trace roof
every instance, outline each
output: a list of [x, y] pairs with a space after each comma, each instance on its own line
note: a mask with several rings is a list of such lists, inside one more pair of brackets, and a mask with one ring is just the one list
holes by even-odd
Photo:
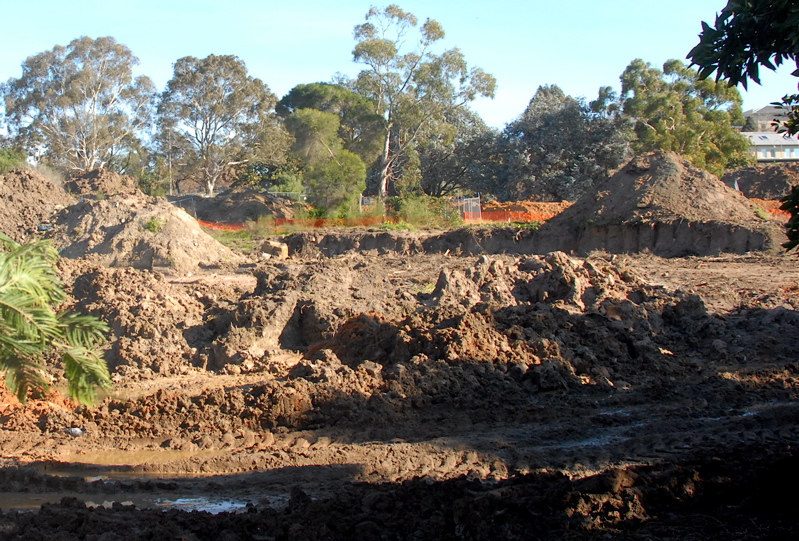
[[753, 146], [766, 146], [770, 147], [777, 146], [795, 146], [799, 145], [799, 139], [795, 136], [790, 136], [781, 134], [774, 132], [740, 132], [748, 138]]
[[774, 116], [785, 116], [786, 112], [785, 108], [771, 105], [749, 110], [743, 113], [744, 117], [747, 117], [756, 115], [761, 116], [765, 115]]

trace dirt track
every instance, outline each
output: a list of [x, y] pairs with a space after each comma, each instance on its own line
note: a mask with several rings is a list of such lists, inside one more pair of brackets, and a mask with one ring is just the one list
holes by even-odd
[[[107, 319], [117, 334], [107, 352], [118, 381], [113, 395], [94, 408], [74, 408], [60, 401], [38, 401], [22, 409], [7, 402], [2, 412], [0, 488], [15, 502], [61, 501], [34, 514], [5, 511], [0, 517], [0, 531], [9, 539], [146, 539], [166, 533], [181, 539], [312, 538], [528, 538], [536, 536], [598, 537], [613, 531], [631, 537], [748, 538], [787, 534], [795, 527], [795, 496], [779, 500], [767, 488], [779, 478], [795, 478], [799, 472], [793, 450], [799, 441], [795, 338], [799, 329], [799, 267], [795, 256], [755, 255], [676, 259], [598, 253], [586, 260], [564, 256], [404, 256], [366, 253], [321, 260], [263, 264], [243, 274], [170, 277], [130, 269], [66, 268], [84, 308]], [[185, 508], [237, 510], [238, 514], [185, 514], [176, 508], [163, 512], [166, 502]], [[84, 510], [82, 501], [115, 505], [115, 509]], [[81, 427], [80, 437], [66, 432]]]

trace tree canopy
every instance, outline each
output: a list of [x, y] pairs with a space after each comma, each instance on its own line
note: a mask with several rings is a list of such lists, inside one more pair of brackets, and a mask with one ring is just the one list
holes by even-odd
[[696, 165], [720, 176], [726, 169], [747, 165], [751, 159], [749, 153], [749, 141], [733, 127], [733, 123], [743, 125], [742, 100], [737, 89], [724, 83], [701, 78], [697, 71], [686, 66], [678, 60], [670, 60], [664, 63], [662, 71], [639, 59], [635, 59], [625, 70], [621, 77], [622, 88], [621, 101], [623, 113], [634, 121], [635, 139], [632, 146], [637, 153], [659, 149], [677, 152]]
[[433, 52], [434, 45], [445, 37], [443, 28], [437, 21], [428, 19], [419, 26], [415, 16], [393, 4], [381, 9], [373, 7], [366, 13], [366, 22], [355, 26], [354, 33], [357, 43], [353, 51], [353, 60], [366, 66], [349, 86], [359, 93], [373, 100], [376, 113], [385, 119], [385, 137], [377, 174], [378, 192], [382, 198], [388, 196], [393, 181], [401, 176], [403, 164], [408, 164], [408, 154], [433, 120], [441, 119], [447, 111], [465, 105], [479, 96], [493, 97], [496, 80], [479, 68], [469, 69], [463, 55], [457, 48], [444, 51], [439, 54]]
[[628, 124], [610, 104], [615, 96], [604, 88], [598, 100], [590, 105], [566, 95], [557, 85], [546, 85], [538, 88], [523, 114], [505, 129], [508, 184], [505, 189], [505, 197], [553, 200], [574, 200], [597, 182], [606, 177], [629, 157]]
[[75, 171], [86, 171], [102, 168], [118, 159], [137, 146], [140, 135], [150, 125], [155, 89], [149, 78], [142, 76], [133, 78], [132, 71], [138, 60], [129, 49], [111, 37], [92, 38], [80, 37], [65, 47], [60, 46], [27, 58], [22, 65], [23, 75], [18, 79], [10, 79], [1, 89], [5, 102], [5, 116], [7, 125], [15, 143], [47, 163]]
[[250, 76], [243, 61], [236, 57], [211, 55], [203, 59], [184, 57], [175, 62], [173, 76], [162, 95], [158, 110], [160, 129], [159, 140], [164, 154], [169, 156], [185, 176], [194, 176], [203, 183], [210, 195], [223, 174], [230, 173], [232, 168], [257, 160], [280, 165], [290, 142], [273, 111], [278, 99], [261, 80]]

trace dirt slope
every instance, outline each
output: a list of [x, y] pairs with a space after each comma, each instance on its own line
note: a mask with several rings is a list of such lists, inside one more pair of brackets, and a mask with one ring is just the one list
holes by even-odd
[[66, 192], [61, 182], [52, 176], [42, 174], [31, 169], [18, 169], [0, 176], [0, 230], [18, 242], [25, 242], [41, 236], [45, 230], [51, 226], [51, 221], [56, 212], [75, 202], [74, 198]]
[[147, 269], [161, 268], [167, 271], [183, 274], [197, 270], [201, 267], [208, 268], [241, 263], [242, 258], [203, 232], [196, 220], [184, 211], [173, 206], [165, 200], [147, 196], [141, 193], [132, 193], [111, 196], [101, 200], [85, 199], [61, 211], [57, 217], [56, 226], [50, 236], [60, 249], [62, 256], [73, 259], [84, 258], [108, 266]]
[[584, 254], [596, 249], [617, 253], [648, 251], [661, 256], [707, 255], [776, 249], [785, 235], [779, 226], [757, 217], [750, 203], [739, 193], [731, 189], [711, 174], [695, 168], [675, 154], [658, 152], [636, 158], [609, 179], [598, 186], [596, 191], [582, 197], [571, 207], [545, 224], [540, 230], [537, 251], [544, 252], [559, 249]]

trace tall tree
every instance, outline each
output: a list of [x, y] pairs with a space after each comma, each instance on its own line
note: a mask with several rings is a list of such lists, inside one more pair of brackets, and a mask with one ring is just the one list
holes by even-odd
[[504, 133], [505, 173], [505, 185], [500, 196], [507, 198], [532, 198], [540, 200], [575, 200], [597, 182], [606, 177], [629, 158], [628, 122], [613, 111], [614, 95], [607, 87], [601, 89], [597, 100], [588, 105], [582, 101], [566, 95], [557, 85], [546, 85], [538, 88], [523, 114], [506, 128]]
[[296, 109], [286, 120], [286, 126], [294, 138], [292, 154], [299, 162], [306, 185], [310, 188], [309, 201], [318, 208], [325, 209], [328, 214], [348, 215], [357, 207], [357, 201], [365, 187], [366, 168], [362, 160], [354, 153], [344, 148], [344, 143], [339, 136], [340, 128], [340, 118], [335, 114], [312, 109]]
[[750, 162], [749, 141], [734, 128], [733, 124], [743, 124], [742, 99], [737, 89], [726, 84], [701, 78], [696, 70], [687, 67], [678, 60], [668, 60], [660, 70], [637, 58], [625, 70], [621, 76], [623, 113], [635, 122], [636, 138], [633, 142], [634, 151], [639, 152], [661, 149], [677, 152], [696, 165], [720, 176], [726, 169], [743, 166]]
[[442, 120], [435, 122], [429, 134], [418, 146], [421, 174], [421, 189], [428, 195], [439, 197], [463, 190], [470, 190], [483, 184], [483, 171], [491, 158], [489, 154], [493, 149], [496, 132], [487, 126], [477, 114], [467, 107], [449, 111]]
[[155, 94], [155, 89], [149, 78], [142, 76], [133, 78], [132, 69], [139, 61], [128, 48], [111, 37], [92, 38], [80, 37], [65, 47], [60, 46], [28, 58], [22, 63], [23, 77], [8, 80], [2, 87], [7, 125], [16, 143], [49, 164], [77, 171], [86, 171], [103, 168], [138, 145], [138, 139], [150, 124]]
[[366, 66], [351, 84], [356, 91], [372, 99], [376, 105], [375, 112], [385, 118], [385, 136], [378, 169], [378, 191], [381, 197], [386, 197], [392, 188], [391, 183], [400, 176], [399, 168], [429, 123], [440, 118], [449, 110], [463, 106], [480, 96], [493, 97], [496, 83], [494, 78], [479, 68], [469, 69], [462, 53], [456, 47], [435, 55], [433, 46], [444, 38], [444, 30], [438, 22], [428, 19], [418, 28], [418, 35], [414, 37], [410, 34], [418, 25], [417, 17], [392, 4], [382, 9], [373, 7], [366, 13], [366, 23], [355, 26], [354, 33], [357, 43], [353, 51], [353, 60]]
[[344, 148], [358, 155], [366, 165], [372, 165], [379, 157], [382, 149], [385, 130], [385, 123], [383, 117], [375, 112], [376, 106], [372, 100], [340, 85], [328, 83], [299, 84], [281, 99], [276, 108], [278, 114], [284, 117], [300, 109], [313, 109], [337, 115], [340, 121], [338, 135], [343, 142]]
[[221, 177], [234, 169], [255, 160], [280, 165], [290, 141], [274, 111], [277, 98], [261, 80], [250, 76], [243, 61], [236, 57], [211, 55], [203, 59], [184, 57], [175, 62], [173, 76], [162, 95], [158, 109], [160, 133], [159, 140], [163, 152], [183, 177], [194, 177], [204, 184], [210, 196]]

